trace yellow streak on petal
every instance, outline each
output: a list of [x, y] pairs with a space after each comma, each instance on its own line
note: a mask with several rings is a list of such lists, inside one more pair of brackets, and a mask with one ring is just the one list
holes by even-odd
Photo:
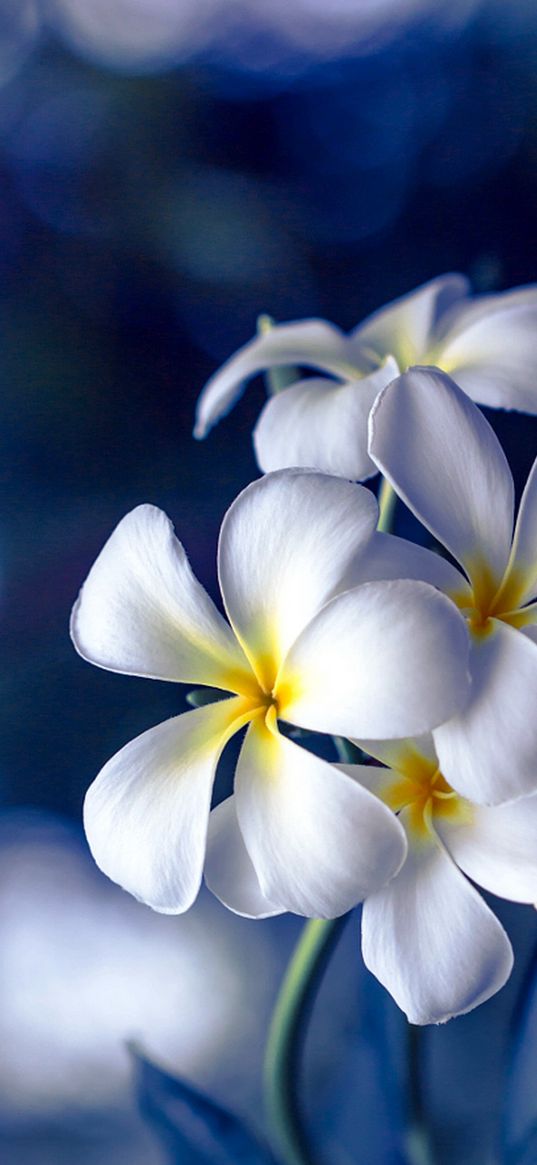
[[260, 692], [260, 685], [253, 671], [245, 669], [227, 667], [223, 666], [219, 678], [219, 687], [224, 691], [230, 691], [249, 699], [258, 699]]
[[274, 736], [278, 736], [279, 734], [277, 724], [277, 717], [278, 713], [275, 705], [271, 704], [266, 711], [265, 718], [265, 724], [269, 732]]
[[448, 592], [449, 596], [467, 619], [469, 631], [474, 637], [481, 639], [493, 633], [495, 618], [516, 627], [523, 627], [535, 621], [532, 613], [524, 614], [524, 609], [519, 607], [534, 574], [533, 570], [516, 567], [508, 567], [502, 582], [498, 585], [493, 573], [487, 563], [476, 559], [471, 570], [473, 589], [470, 594], [463, 589]]
[[517, 629], [521, 629], [537, 622], [537, 607], [535, 603], [528, 607], [506, 612], [501, 615], [501, 620], [506, 623]]
[[295, 701], [299, 699], [303, 690], [303, 685], [297, 675], [291, 676], [285, 672], [281, 677], [277, 679], [272, 692], [272, 697], [278, 709], [278, 714], [282, 719], [286, 719], [285, 713], [287, 708], [291, 707]]
[[416, 795], [416, 789], [414, 783], [406, 777], [402, 777], [385, 786], [379, 794], [387, 806], [395, 812], [399, 811], [413, 802]]
[[224, 730], [224, 740], [226, 744], [231, 737], [248, 723], [266, 712], [266, 706], [259, 703], [259, 700], [254, 700], [245, 698], [238, 700], [232, 700], [234, 707], [230, 711], [230, 718]]
[[490, 613], [509, 622], [506, 616], [517, 610], [532, 581], [535, 572], [535, 568], [524, 569], [518, 565], [507, 570], [503, 581], [493, 601]]
[[501, 580], [496, 577], [488, 562], [480, 556], [470, 557], [465, 560], [465, 567], [468, 573], [472, 585], [474, 605], [482, 615], [483, 620], [490, 614], [493, 603], [500, 586]]

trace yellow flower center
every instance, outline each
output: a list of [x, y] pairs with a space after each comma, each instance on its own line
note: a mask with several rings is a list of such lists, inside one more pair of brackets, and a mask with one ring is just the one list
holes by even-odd
[[277, 733], [277, 721], [280, 714], [279, 704], [273, 692], [266, 692], [259, 684], [255, 684], [256, 690], [251, 690], [245, 698], [243, 708], [240, 717], [240, 727], [257, 718], [263, 718], [268, 729], [273, 733]]
[[393, 773], [394, 780], [386, 787], [381, 795], [386, 804], [396, 812], [407, 809], [407, 824], [416, 838], [423, 839], [433, 832], [435, 819], [466, 820], [471, 810], [468, 803], [455, 792], [445, 779], [438, 767], [437, 763], [417, 752], [408, 750], [401, 760], [399, 771]]
[[492, 620], [499, 620], [517, 628], [523, 627], [532, 621], [532, 615], [519, 605], [526, 591], [527, 581], [525, 572], [513, 567], [507, 571], [503, 581], [499, 584], [488, 564], [477, 560], [472, 566], [472, 590], [470, 596], [467, 591], [453, 592], [449, 595], [467, 619], [469, 629], [474, 636], [481, 638], [491, 633], [494, 625]]

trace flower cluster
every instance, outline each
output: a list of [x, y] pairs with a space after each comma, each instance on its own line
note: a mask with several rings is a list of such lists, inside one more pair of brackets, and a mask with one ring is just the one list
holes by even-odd
[[[379, 312], [347, 336], [320, 320], [275, 326], [251, 342], [216, 374], [200, 396], [196, 433], [200, 437], [235, 402], [249, 376], [276, 366], [311, 368], [323, 374], [301, 379], [298, 372], [266, 405], [253, 435], [260, 467], [267, 473], [240, 493], [223, 520], [218, 549], [218, 569], [225, 619], [196, 579], [168, 518], [154, 506], [140, 506], [118, 524], [92, 568], [73, 610], [71, 634], [81, 656], [108, 670], [218, 689], [213, 701], [157, 726], [128, 744], [104, 766], [85, 797], [85, 828], [96, 862], [112, 879], [156, 910], [176, 914], [195, 900], [202, 877], [226, 907], [252, 918], [288, 911], [319, 919], [335, 917], [363, 901], [363, 958], [414, 1023], [439, 1022], [469, 1010], [496, 992], [509, 977], [513, 957], [507, 934], [471, 882], [515, 902], [537, 902], [537, 538], [537, 467], [530, 474], [515, 524], [513, 480], [501, 446], [474, 401], [537, 413], [531, 349], [537, 313], [537, 288], [472, 299], [461, 276], [445, 276]], [[379, 471], [451, 558], [378, 530], [378, 507], [371, 489], [355, 482]], [[232, 796], [211, 809], [213, 784], [220, 754], [231, 736], [244, 728]], [[314, 755], [308, 732], [346, 737], [370, 756], [366, 764], [337, 764]], [[301, 729], [300, 744], [285, 731], [285, 724]]]

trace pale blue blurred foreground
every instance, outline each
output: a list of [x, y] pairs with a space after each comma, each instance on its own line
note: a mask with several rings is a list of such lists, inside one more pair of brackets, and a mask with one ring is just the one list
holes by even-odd
[[[17, 811], [3, 815], [0, 825], [0, 941], [2, 948], [1, 1088], [0, 1127], [4, 1158], [14, 1165], [109, 1164], [150, 1165], [173, 1160], [185, 1165], [221, 1165], [217, 1156], [206, 1156], [222, 1118], [198, 1111], [195, 1093], [176, 1097], [176, 1086], [151, 1068], [136, 1074], [126, 1044], [130, 1040], [158, 1066], [244, 1121], [249, 1132], [265, 1139], [260, 1094], [262, 1053], [271, 1004], [301, 922], [291, 916], [256, 924], [234, 917], [204, 893], [189, 915], [179, 918], [155, 915], [108, 882], [94, 867], [78, 830], [51, 815]], [[441, 1165], [461, 1161], [468, 1165], [529, 1165], [535, 1159], [537, 1118], [537, 1013], [534, 983], [517, 1028], [512, 1025], [513, 1010], [537, 936], [537, 921], [530, 927], [523, 909], [495, 903], [516, 945], [517, 966], [511, 982], [498, 996], [469, 1016], [423, 1032], [425, 1103]], [[359, 950], [359, 922], [356, 911], [349, 921], [319, 997], [307, 1046], [303, 1092], [307, 1119], [320, 1155], [335, 1165], [405, 1165], [403, 1134], [406, 1116], [405, 1019], [362, 965]], [[222, 1165], [241, 1160], [232, 1128], [221, 1139]], [[261, 1165], [260, 1147], [239, 1135], [246, 1165]], [[500, 1156], [501, 1125], [510, 1153]], [[136, 1111], [140, 1096], [145, 1120]]]

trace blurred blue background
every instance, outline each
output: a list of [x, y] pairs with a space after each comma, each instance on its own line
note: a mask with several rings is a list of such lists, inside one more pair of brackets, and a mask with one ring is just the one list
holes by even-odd
[[[447, 269], [468, 273], [478, 291], [505, 288], [534, 281], [537, 190], [537, 14], [533, 0], [277, 0], [265, 6], [246, 0], [0, 0], [0, 616], [3, 648], [0, 771], [0, 926], [2, 1014], [0, 1021], [0, 1158], [10, 1165], [155, 1165], [168, 1159], [157, 1130], [138, 1115], [126, 1039], [263, 1131], [260, 1094], [262, 1044], [272, 1000], [301, 923], [292, 917], [256, 924], [233, 918], [206, 894], [185, 919], [157, 917], [108, 883], [94, 868], [79, 830], [83, 793], [106, 758], [134, 735], [186, 707], [182, 689], [113, 676], [84, 665], [71, 648], [67, 630], [70, 607], [97, 552], [120, 517], [137, 502], [156, 502], [172, 516], [198, 575], [215, 595], [215, 541], [223, 513], [240, 488], [257, 475], [249, 436], [264, 394], [259, 383], [204, 444], [190, 439], [195, 399], [210, 372], [253, 333], [260, 311], [282, 320], [320, 314], [346, 328], [383, 303]], [[424, 1089], [439, 1165], [532, 1165], [536, 1160], [536, 1020], [517, 1001], [537, 935], [536, 917], [528, 908], [498, 906], [518, 953], [515, 975], [500, 996], [469, 1016], [424, 1034]], [[304, 1102], [320, 1157], [334, 1165], [403, 1165], [405, 1020], [360, 964], [358, 918], [349, 922], [321, 993], [306, 1051]], [[489, 414], [511, 461], [519, 491], [536, 450], [537, 421], [512, 414]]]

